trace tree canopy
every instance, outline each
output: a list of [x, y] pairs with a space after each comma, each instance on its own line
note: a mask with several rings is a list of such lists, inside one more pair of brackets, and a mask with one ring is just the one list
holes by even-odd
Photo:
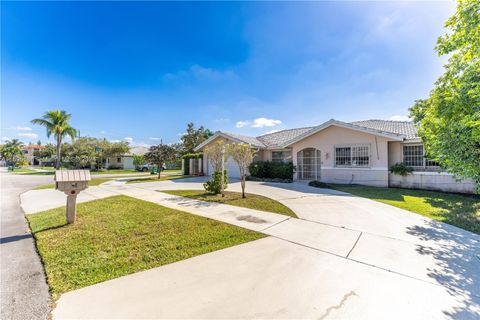
[[22, 151], [22, 147], [24, 146], [23, 142], [17, 139], [13, 139], [11, 140], [7, 140], [4, 145], [1, 146], [0, 150], [0, 154], [1, 158], [9, 162], [9, 163], [17, 165], [22, 163], [25, 162], [25, 157]]
[[428, 98], [416, 101], [414, 105], [410, 110], [412, 118], [419, 128], [419, 134], [424, 142], [427, 154], [431, 158], [436, 160], [449, 171], [461, 177], [470, 178], [476, 181], [478, 189], [480, 186], [480, 2], [476, 0], [458, 0], [456, 13], [446, 21], [445, 26], [450, 32], [440, 37], [437, 42], [436, 50], [440, 56], [449, 55], [448, 63], [444, 66], [445, 70], [443, 75], [439, 77]]
[[150, 162], [157, 165], [158, 169], [158, 177], [160, 178], [162, 167], [165, 163], [174, 159], [176, 154], [175, 149], [171, 146], [164, 144], [159, 145], [150, 147], [148, 152], [144, 155], [146, 161]]
[[194, 153], [194, 148], [207, 139], [213, 135], [213, 132], [208, 129], [206, 129], [201, 125], [197, 130], [193, 123], [188, 123], [187, 126], [186, 133], [182, 135], [181, 139], [183, 147], [182, 154], [190, 153]]

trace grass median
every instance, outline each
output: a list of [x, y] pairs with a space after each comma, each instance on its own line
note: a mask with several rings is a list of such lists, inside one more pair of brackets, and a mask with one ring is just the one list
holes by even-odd
[[62, 293], [140, 271], [160, 266], [202, 254], [262, 238], [262, 234], [213, 220], [197, 216], [144, 201], [124, 196], [117, 196], [78, 204], [76, 224], [66, 225], [64, 208], [58, 208], [27, 216], [36, 244], [44, 265], [52, 296], [56, 300]]
[[164, 192], [170, 194], [194, 199], [204, 201], [221, 203], [235, 206], [276, 213], [297, 218], [296, 214], [289, 208], [277, 201], [270, 198], [254, 194], [246, 194], [246, 198], [242, 198], [240, 192], [232, 192], [226, 191], [224, 196], [209, 194], [202, 190], [168, 190], [166, 191], [160, 190], [160, 192]]

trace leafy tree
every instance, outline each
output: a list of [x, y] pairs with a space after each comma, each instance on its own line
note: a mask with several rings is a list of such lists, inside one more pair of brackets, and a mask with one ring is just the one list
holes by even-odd
[[193, 123], [188, 123], [187, 126], [186, 132], [181, 139], [183, 147], [182, 155], [188, 153], [194, 153], [194, 148], [207, 139], [213, 135], [213, 132], [208, 129], [206, 129], [201, 125], [197, 130]]
[[416, 101], [410, 112], [419, 129], [419, 135], [423, 139], [428, 156], [437, 161], [450, 172], [462, 177], [473, 178], [480, 190], [480, 2], [476, 0], [458, 0], [456, 13], [447, 20], [444, 26], [452, 31], [439, 38], [435, 49], [440, 56], [450, 55], [443, 75], [438, 78], [432, 91], [427, 99]]
[[75, 168], [80, 168], [89, 167], [94, 164], [95, 164], [97, 159], [96, 146], [97, 139], [93, 138], [83, 137], [79, 138], [70, 144], [65, 144], [63, 148], [64, 150], [64, 160], [68, 163]]
[[34, 151], [34, 156], [38, 159], [39, 159], [43, 162], [52, 162], [55, 157], [56, 151], [56, 146], [50, 143], [44, 146], [46, 147], [41, 149]]
[[24, 145], [20, 140], [16, 139], [11, 139], [13, 140], [7, 140], [3, 146], [2, 146], [0, 151], [2, 159], [3, 159], [15, 165], [24, 163], [25, 161], [25, 157], [23, 153], [22, 148]]
[[141, 166], [146, 163], [145, 156], [143, 155], [133, 155], [133, 162], [134, 166]]
[[171, 161], [175, 158], [175, 149], [171, 146], [162, 144], [155, 146], [151, 146], [149, 150], [144, 156], [146, 161], [157, 165], [158, 169], [158, 180], [161, 176], [161, 171], [164, 163]]
[[245, 198], [246, 178], [247, 174], [249, 165], [252, 163], [254, 156], [257, 151], [247, 144], [227, 144], [228, 149], [228, 153], [237, 164], [239, 168], [241, 180], [242, 198]]
[[63, 110], [53, 110], [45, 113], [41, 118], [33, 119], [30, 123], [41, 125], [45, 127], [47, 132], [47, 137], [49, 137], [53, 134], [56, 140], [56, 169], [60, 169], [61, 153], [61, 147], [63, 138], [67, 135], [71, 137], [72, 141], [76, 138], [77, 132], [74, 128], [70, 126], [69, 122], [72, 115]]
[[111, 158], [115, 158], [120, 156], [129, 152], [130, 148], [128, 142], [111, 142], [107, 140], [103, 140], [100, 146], [101, 149], [100, 153], [100, 157], [103, 159]]

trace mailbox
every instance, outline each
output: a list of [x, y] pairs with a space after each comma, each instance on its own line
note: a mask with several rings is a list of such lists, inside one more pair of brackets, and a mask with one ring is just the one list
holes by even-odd
[[88, 183], [91, 179], [90, 172], [89, 170], [57, 170], [55, 173], [55, 177], [56, 189], [64, 192], [67, 196], [67, 202], [66, 211], [67, 223], [74, 223], [76, 214], [76, 200], [77, 196], [80, 192], [88, 187]]

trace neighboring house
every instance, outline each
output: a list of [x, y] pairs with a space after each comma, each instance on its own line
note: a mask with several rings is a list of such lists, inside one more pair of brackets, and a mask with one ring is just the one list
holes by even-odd
[[136, 155], [143, 155], [148, 152], [149, 149], [146, 147], [140, 146], [136, 146], [129, 149], [131, 150], [126, 154], [120, 155], [116, 157], [107, 158], [106, 163], [106, 167], [109, 169], [135, 169], [135, 167], [133, 163], [133, 156]]
[[41, 160], [34, 156], [35, 151], [38, 151], [46, 148], [45, 146], [39, 145], [28, 145], [21, 148], [24, 154], [29, 165], [42, 165]]
[[[474, 183], [469, 180], [459, 181], [452, 175], [442, 171], [437, 163], [426, 158], [422, 142], [413, 123], [408, 121], [367, 120], [348, 123], [332, 119], [318, 126], [284, 130], [256, 137], [247, 136], [219, 131], [203, 143], [196, 147], [195, 151], [201, 151], [210, 144], [220, 139], [232, 143], [246, 143], [259, 150], [253, 161], [292, 162], [296, 168], [294, 180], [318, 180], [329, 183], [350, 184], [360, 184], [385, 187], [390, 186], [430, 189], [457, 192], [474, 192]], [[389, 173], [389, 167], [397, 163], [402, 163], [413, 168], [415, 172], [405, 177]], [[226, 166], [230, 177], [239, 177], [239, 169], [232, 159], [228, 159]], [[203, 172], [208, 175], [213, 172], [205, 155], [203, 162]]]

